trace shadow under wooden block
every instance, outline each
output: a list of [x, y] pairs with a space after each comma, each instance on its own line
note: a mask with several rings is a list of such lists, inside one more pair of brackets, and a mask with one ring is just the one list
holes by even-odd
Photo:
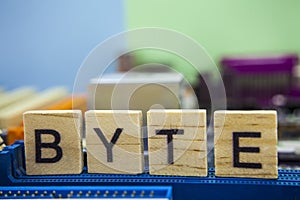
[[277, 116], [276, 111], [216, 111], [214, 115], [214, 126], [215, 164], [216, 176], [229, 177], [269, 178], [278, 178], [277, 161]]
[[144, 168], [143, 143], [142, 124], [142, 111], [124, 110], [91, 110], [85, 113], [86, 127], [86, 145], [87, 151], [88, 173], [102, 173], [125, 174], [138, 174], [143, 172]]
[[173, 109], [165, 110], [151, 110], [147, 112], [148, 136], [148, 140], [149, 164], [150, 174], [163, 175], [197, 176], [207, 176], [207, 161], [206, 128], [206, 110], [185, 110]]
[[81, 111], [73, 110], [45, 110], [41, 111], [29, 111], [24, 113], [24, 127], [25, 145], [26, 167], [26, 174], [31, 175], [62, 174], [78, 174], [82, 172], [83, 168], [83, 158], [81, 141], [82, 133], [82, 115]]

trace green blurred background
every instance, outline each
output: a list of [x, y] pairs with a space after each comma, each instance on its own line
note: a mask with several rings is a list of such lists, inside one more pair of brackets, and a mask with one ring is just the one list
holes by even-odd
[[[217, 64], [222, 56], [226, 55], [249, 54], [281, 53], [290, 52], [300, 53], [300, 0], [254, 0], [250, 1], [244, 0], [190, 0], [186, 1], [162, 0], [131, 0], [126, 2], [126, 17], [125, 26], [129, 29], [144, 27], [159, 27], [172, 29], [182, 33], [194, 39], [202, 45]], [[180, 71], [182, 71], [191, 82], [195, 82], [195, 71], [182, 59], [169, 53], [156, 50], [144, 50], [135, 53], [137, 64], [155, 62], [169, 64]], [[209, 70], [209, 66], [202, 70]]]

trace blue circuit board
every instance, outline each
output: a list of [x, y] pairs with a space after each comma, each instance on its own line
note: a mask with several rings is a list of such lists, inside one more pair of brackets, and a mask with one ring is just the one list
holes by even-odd
[[230, 178], [226, 178], [216, 177], [213, 168], [209, 169], [207, 177], [162, 176], [145, 174], [133, 175], [99, 174], [88, 174], [86, 168], [81, 174], [67, 175], [55, 175], [29, 176], [25, 174], [24, 151], [24, 145], [21, 140], [12, 145], [5, 147], [3, 151], [0, 151], [0, 198], [100, 198], [108, 198], [113, 199], [124, 198], [173, 199], [252, 199], [300, 199], [300, 170], [279, 170], [279, 175], [278, 179]]

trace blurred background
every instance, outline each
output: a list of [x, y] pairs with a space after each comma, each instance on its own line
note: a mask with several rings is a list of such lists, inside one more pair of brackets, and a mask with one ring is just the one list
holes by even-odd
[[[224, 0], [199, 1], [193, 0], [181, 2], [153, 0], [141, 1], [135, 0], [127, 1], [119, 0], [102, 2], [96, 0], [82, 1], [62, 0], [45, 1], [31, 0], [25, 2], [18, 0], [0, 0], [0, 57], [1, 75], [0, 84], [8, 89], [24, 85], [32, 85], [42, 88], [60, 84], [72, 87], [77, 70], [90, 51], [98, 44], [114, 34], [130, 29], [142, 27], [160, 27], [172, 29], [187, 35], [202, 45], [217, 64], [223, 56], [240, 54], [245, 53], [250, 54], [281, 53], [300, 53], [300, 24], [299, 19], [300, 2], [296, 0], [289, 0], [284, 2], [279, 0], [252, 1]], [[167, 63], [192, 76], [189, 80], [195, 81], [193, 71], [184, 71], [186, 63], [181, 59], [174, 60], [172, 56], [166, 53], [156, 52], [138, 52], [136, 59], [137, 64], [149, 62]]]
[[[207, 84], [213, 84], [216, 89], [224, 83], [226, 91], [227, 109], [274, 109], [278, 110], [280, 147], [282, 166], [299, 166], [300, 158], [300, 81], [299, 59], [300, 47], [300, 23], [299, 19], [300, 0], [264, 0], [243, 1], [237, 0], [191, 0], [185, 1], [157, 0], [124, 0], [104, 1], [90, 0], [86, 1], [76, 0], [47, 0], [43, 1], [33, 0], [24, 1], [18, 0], [0, 0], [0, 65], [1, 69], [0, 88], [0, 125], [3, 132], [13, 131], [11, 142], [15, 139], [22, 138], [22, 112], [32, 109], [66, 109], [73, 108], [85, 110], [96, 104], [96, 108], [109, 108], [99, 96], [103, 91], [98, 91], [92, 98], [89, 92], [100, 85], [98, 81], [91, 81], [86, 93], [78, 95], [70, 104], [70, 96], [77, 72], [84, 60], [97, 45], [118, 33], [136, 28], [151, 27], [165, 28], [180, 32], [198, 43], [205, 49], [220, 71], [223, 80], [213, 80], [212, 65], [204, 65], [200, 75], [187, 60], [166, 51], [149, 49], [135, 51], [128, 55], [122, 56], [108, 68], [104, 82], [112, 84], [110, 88], [102, 89], [110, 92], [121, 77], [110, 75], [131, 70], [136, 66], [147, 65], [140, 72], [140, 78], [127, 77], [139, 84], [145, 77], [149, 77], [146, 73], [165, 73], [164, 80], [150, 77], [152, 83], [164, 84], [175, 89], [171, 91], [170, 97], [162, 90], [160, 94], [166, 97], [159, 100], [153, 99], [143, 109], [154, 108], [152, 104], [159, 104], [167, 108], [207, 108], [210, 114], [211, 102]], [[170, 68], [182, 73], [183, 78], [177, 77], [175, 81], [167, 78], [173, 77]], [[175, 95], [179, 101], [170, 105], [165, 102]], [[139, 94], [136, 99], [132, 100], [132, 105], [140, 105]], [[132, 41], [125, 38], [124, 44], [129, 46]], [[129, 106], [136, 109], [141, 107]], [[181, 90], [183, 84], [185, 89]]]

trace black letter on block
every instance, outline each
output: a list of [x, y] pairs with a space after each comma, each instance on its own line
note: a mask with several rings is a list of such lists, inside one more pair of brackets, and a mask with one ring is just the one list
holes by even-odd
[[101, 130], [98, 128], [94, 128], [94, 130], [97, 134], [98, 136], [101, 140], [106, 148], [107, 152], [107, 162], [113, 162], [113, 158], [112, 149], [114, 145], [117, 141], [120, 135], [123, 130], [122, 128], [118, 128], [116, 129], [114, 134], [109, 144]]
[[184, 134], [184, 130], [182, 129], [164, 129], [160, 130], [156, 130], [156, 134], [159, 135], [167, 135], [168, 152], [168, 164], [174, 164], [173, 147], [173, 135], [182, 135]]
[[[60, 143], [61, 137], [60, 139], [60, 135], [57, 131], [49, 129], [35, 129], [35, 135], [36, 159], [36, 163], [53, 163], [57, 162], [61, 159], [63, 155], [62, 148], [59, 146], [57, 145]], [[56, 152], [56, 156], [52, 158], [42, 158], [42, 153], [41, 149], [44, 148], [50, 148], [55, 150]], [[54, 137], [54, 142], [50, 143], [42, 143], [41, 139], [41, 135], [43, 134], [46, 135], [46, 134], [51, 135]]]
[[261, 137], [261, 133], [259, 132], [233, 132], [233, 157], [234, 167], [243, 168], [251, 168], [260, 169], [262, 168], [262, 164], [260, 163], [241, 163], [239, 157], [240, 157], [239, 153], [242, 152], [255, 153], [259, 153], [260, 151], [261, 150], [257, 147], [240, 147], [239, 144], [239, 139], [240, 137], [247, 138], [259, 138]]

